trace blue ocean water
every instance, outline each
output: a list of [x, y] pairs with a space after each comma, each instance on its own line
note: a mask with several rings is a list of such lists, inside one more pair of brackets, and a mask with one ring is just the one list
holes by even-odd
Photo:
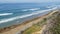
[[[33, 18], [40, 15], [44, 13], [45, 15], [45, 12], [41, 10], [46, 10], [51, 9], [55, 6], [51, 7], [48, 6], [53, 6], [48, 4], [43, 4], [31, 3], [8, 3], [6, 4], [0, 4], [0, 28], [6, 27], [10, 26], [14, 24], [14, 25], [17, 24], [21, 23], [22, 21], [29, 20], [31, 18]], [[47, 13], [47, 12], [46, 11], [46, 13]], [[37, 14], [38, 14], [38, 15], [37, 16]], [[35, 15], [35, 16], [34, 17], [34, 15]]]

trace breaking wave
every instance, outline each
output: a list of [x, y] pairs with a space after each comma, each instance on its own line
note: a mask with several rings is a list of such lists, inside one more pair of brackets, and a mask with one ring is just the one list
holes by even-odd
[[33, 11], [41, 9], [39, 8], [34, 8], [30, 9], [25, 9], [21, 11], [31, 11], [29, 10]]
[[0, 16], [4, 16], [11, 15], [14, 13], [1, 13]]

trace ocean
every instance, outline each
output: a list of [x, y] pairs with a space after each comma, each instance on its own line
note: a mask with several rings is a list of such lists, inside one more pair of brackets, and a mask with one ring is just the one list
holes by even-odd
[[47, 10], [51, 10], [51, 9], [56, 7], [56, 5], [46, 4], [33, 3], [7, 3], [5, 4], [0, 4], [0, 28], [8, 27], [14, 25], [20, 24], [27, 20], [28, 20], [41, 16], [49, 13], [50, 11]]

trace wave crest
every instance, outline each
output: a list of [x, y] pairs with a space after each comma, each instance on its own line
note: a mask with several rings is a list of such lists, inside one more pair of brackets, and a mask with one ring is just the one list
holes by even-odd
[[11, 15], [14, 13], [1, 13], [0, 16], [4, 16]]
[[39, 8], [34, 8], [30, 9], [25, 9], [21, 11], [31, 11], [29, 10], [33, 11], [41, 9]]

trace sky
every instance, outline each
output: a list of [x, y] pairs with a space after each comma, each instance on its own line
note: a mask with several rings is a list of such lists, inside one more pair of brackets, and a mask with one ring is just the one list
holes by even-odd
[[0, 3], [37, 3], [48, 2], [60, 2], [60, 0], [0, 0]]

